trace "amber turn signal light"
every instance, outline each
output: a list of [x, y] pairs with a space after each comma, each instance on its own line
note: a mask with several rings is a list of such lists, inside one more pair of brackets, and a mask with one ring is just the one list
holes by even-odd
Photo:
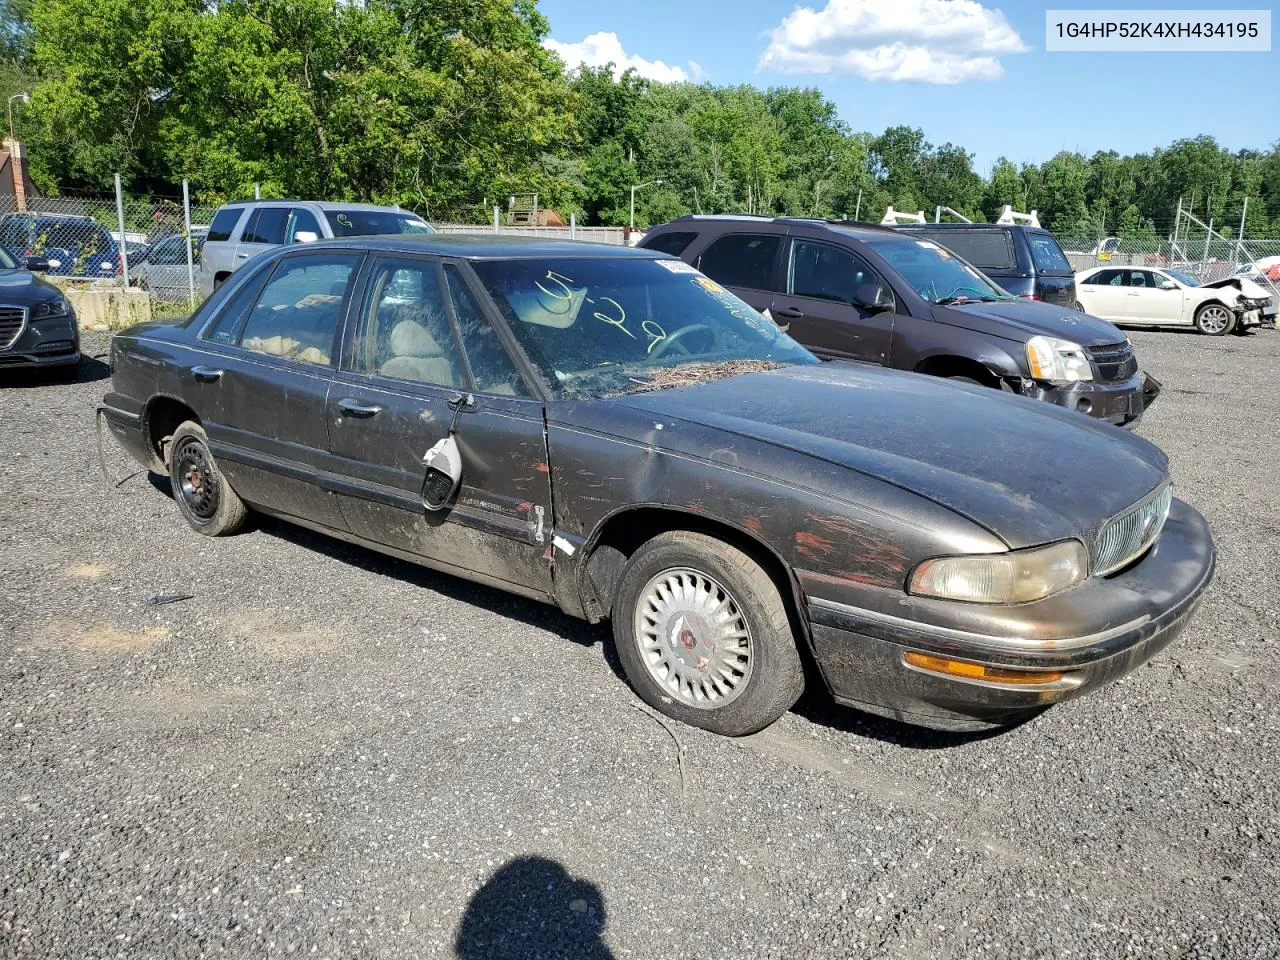
[[1017, 685], [1033, 685], [1053, 683], [1063, 679], [1065, 672], [1057, 670], [1020, 670], [989, 666], [972, 662], [915, 652], [908, 652], [903, 655], [906, 664], [928, 672], [990, 682]]

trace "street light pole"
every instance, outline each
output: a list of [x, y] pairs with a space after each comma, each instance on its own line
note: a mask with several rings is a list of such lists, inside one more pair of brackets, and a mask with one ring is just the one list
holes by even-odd
[[13, 103], [15, 99], [21, 98], [24, 104], [29, 104], [30, 100], [30, 95], [26, 92], [20, 92], [13, 95], [8, 98], [8, 120], [9, 138], [10, 142], [14, 142], [13, 117]]
[[637, 190], [650, 186], [659, 186], [663, 184], [663, 180], [659, 179], [635, 185], [630, 187], [630, 229], [634, 231], [635, 225], [635, 195]]

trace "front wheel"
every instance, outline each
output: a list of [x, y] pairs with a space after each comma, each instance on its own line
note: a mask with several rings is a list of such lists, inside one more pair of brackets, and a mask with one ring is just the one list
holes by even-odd
[[220, 536], [232, 534], [242, 526], [247, 516], [248, 509], [223, 476], [208, 448], [205, 432], [195, 421], [184, 421], [174, 432], [167, 448], [168, 469], [174, 497], [182, 514], [193, 529], [207, 536]]
[[1236, 315], [1224, 305], [1216, 303], [1210, 303], [1199, 308], [1194, 317], [1194, 325], [1200, 333], [1212, 336], [1221, 336], [1227, 334], [1236, 326]]
[[671, 718], [725, 735], [738, 736], [753, 733], [773, 723], [793, 705], [803, 691], [804, 673], [787, 608], [775, 583], [763, 569], [744, 552], [716, 538], [687, 530], [661, 534], [639, 548], [624, 568], [612, 609], [614, 646], [629, 683], [643, 700]]

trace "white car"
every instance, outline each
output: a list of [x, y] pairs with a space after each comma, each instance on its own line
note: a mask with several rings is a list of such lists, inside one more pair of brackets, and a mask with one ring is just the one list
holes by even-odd
[[1201, 333], [1218, 336], [1252, 326], [1275, 326], [1276, 303], [1270, 291], [1246, 277], [1235, 276], [1204, 284], [1179, 272], [1158, 268], [1130, 267], [1096, 267], [1078, 272], [1075, 277], [1079, 308], [1085, 312], [1116, 324], [1192, 326]]

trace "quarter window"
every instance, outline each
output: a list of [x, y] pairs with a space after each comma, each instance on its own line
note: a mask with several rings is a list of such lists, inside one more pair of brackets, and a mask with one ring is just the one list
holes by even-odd
[[828, 244], [796, 239], [792, 245], [790, 269], [790, 293], [795, 296], [813, 298], [853, 304], [858, 287], [865, 283], [878, 283], [877, 275], [866, 263], [848, 250]]
[[303, 363], [325, 366], [331, 365], [333, 345], [342, 314], [342, 306], [357, 258], [349, 256], [322, 255], [291, 258], [282, 260], [256, 302], [241, 334], [240, 345], [246, 349]]
[[773, 289], [774, 264], [780, 240], [779, 236], [743, 234], [729, 234], [713, 242], [699, 257], [698, 268], [705, 274], [724, 286], [768, 290]]

